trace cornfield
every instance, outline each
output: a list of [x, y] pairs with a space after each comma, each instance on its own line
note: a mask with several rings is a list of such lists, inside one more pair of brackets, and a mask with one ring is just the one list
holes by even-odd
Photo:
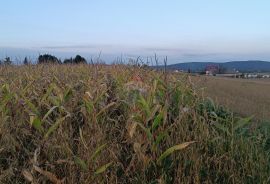
[[237, 117], [231, 112], [214, 104], [212, 100], [203, 96], [190, 80], [188, 75], [167, 73], [146, 68], [141, 68], [133, 66], [115, 65], [108, 66], [95, 64], [89, 65], [40, 65], [18, 66], [0, 66], [0, 183], [150, 183], [270, 183], [270, 125], [254, 125], [251, 117]]

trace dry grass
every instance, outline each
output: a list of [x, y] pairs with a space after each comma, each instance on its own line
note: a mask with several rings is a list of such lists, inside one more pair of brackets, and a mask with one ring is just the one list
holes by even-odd
[[170, 74], [165, 77], [162, 73], [130, 66], [122, 66], [80, 65], [76, 66], [62, 65], [41, 65], [37, 66], [0, 67], [0, 183], [269, 183], [270, 162], [269, 155], [269, 133], [260, 129], [251, 130], [247, 127], [251, 120], [238, 118], [209, 101], [202, 98], [189, 81], [188, 76], [174, 76]]
[[270, 120], [270, 79], [239, 79], [215, 77], [195, 77], [193, 78], [197, 86], [205, 88], [205, 95], [210, 97], [219, 104], [225, 106], [235, 112], [243, 116], [249, 116], [254, 115], [257, 119], [262, 120]]

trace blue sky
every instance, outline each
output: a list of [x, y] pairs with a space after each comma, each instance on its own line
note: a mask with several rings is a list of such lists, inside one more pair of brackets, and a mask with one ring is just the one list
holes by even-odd
[[161, 57], [167, 55], [170, 63], [190, 61], [219, 61], [236, 60], [257, 59], [270, 60], [270, 0], [264, 0], [166, 0], [60, 0], [9, 0], [0, 2], [0, 58], [9, 55], [15, 56], [30, 55], [34, 56], [40, 53], [48, 52], [63, 57], [68, 57], [76, 53], [81, 54], [86, 57], [96, 56], [101, 50], [103, 56], [109, 60], [122, 54], [126, 56], [150, 56], [156, 53]]

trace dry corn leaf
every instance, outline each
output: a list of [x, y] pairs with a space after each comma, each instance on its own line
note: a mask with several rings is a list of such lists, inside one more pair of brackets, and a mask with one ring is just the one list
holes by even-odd
[[32, 174], [28, 171], [27, 170], [23, 170], [22, 173], [22, 174], [27, 181], [29, 182], [33, 182], [34, 179]]
[[137, 124], [138, 123], [134, 122], [129, 126], [129, 128], [128, 132], [130, 137], [133, 138], [133, 136], [136, 130]]
[[54, 184], [62, 184], [61, 180], [60, 180], [52, 173], [48, 171], [46, 171], [37, 166], [34, 165], [33, 168], [34, 166], [35, 171], [39, 172], [41, 174], [47, 178]]

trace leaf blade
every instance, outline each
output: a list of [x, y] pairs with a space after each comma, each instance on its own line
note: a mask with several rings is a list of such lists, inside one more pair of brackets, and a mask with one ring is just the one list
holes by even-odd
[[95, 172], [96, 175], [100, 174], [106, 171], [108, 167], [109, 168], [113, 163], [114, 162], [110, 162], [106, 164], [97, 169]]
[[191, 144], [195, 143], [195, 141], [189, 141], [191, 142], [187, 142], [176, 145], [168, 149], [164, 152], [163, 152], [159, 158], [158, 159], [157, 161], [160, 165], [161, 161], [174, 152], [177, 151], [184, 149], [190, 145]]

